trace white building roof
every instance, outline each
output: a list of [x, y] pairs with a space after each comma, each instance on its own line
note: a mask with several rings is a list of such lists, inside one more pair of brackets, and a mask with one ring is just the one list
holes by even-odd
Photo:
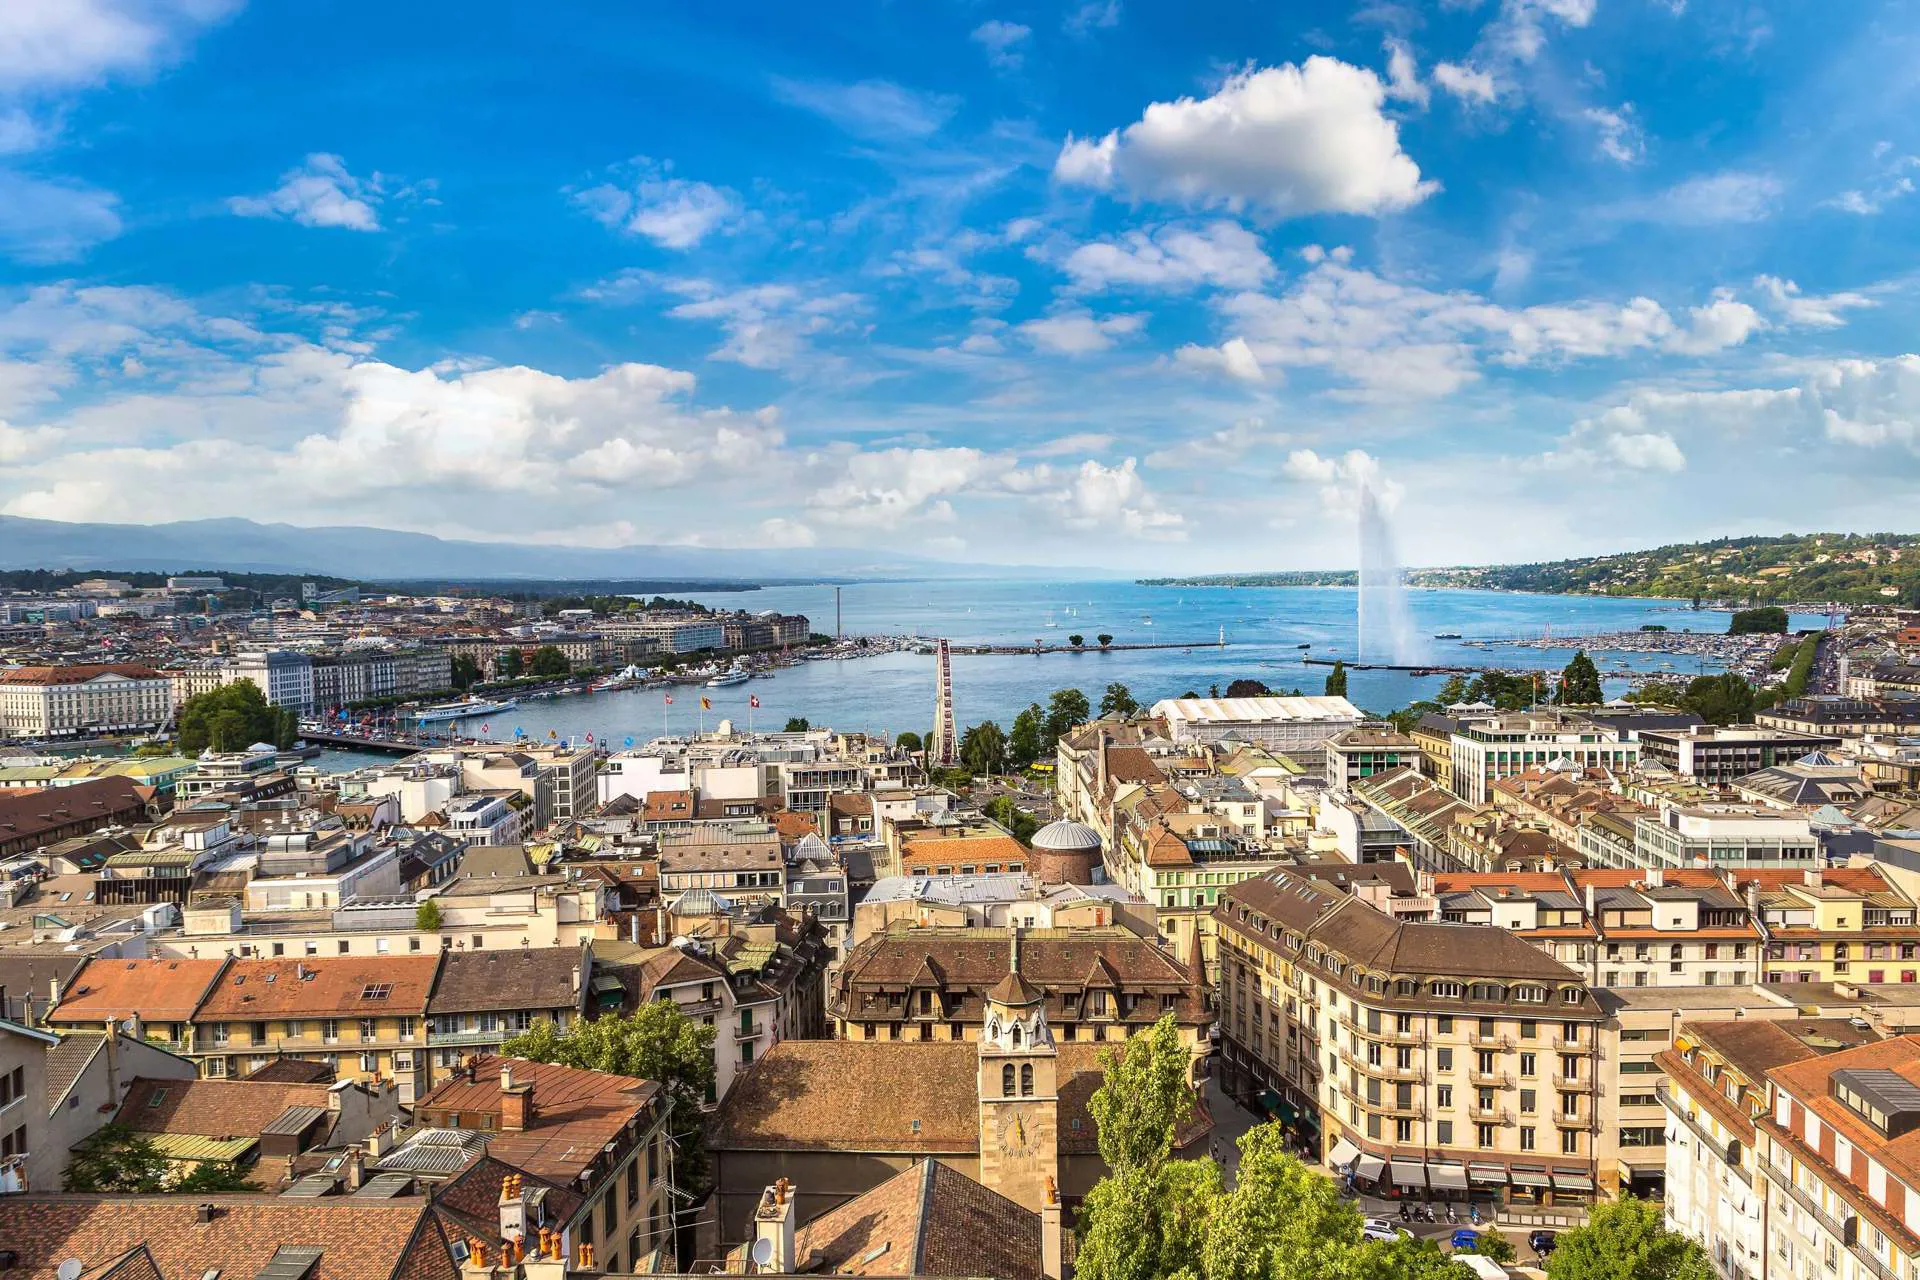
[[1150, 714], [1172, 720], [1207, 722], [1248, 722], [1322, 721], [1340, 719], [1360, 719], [1362, 712], [1343, 696], [1268, 696], [1270, 697], [1166, 699], [1153, 704]]

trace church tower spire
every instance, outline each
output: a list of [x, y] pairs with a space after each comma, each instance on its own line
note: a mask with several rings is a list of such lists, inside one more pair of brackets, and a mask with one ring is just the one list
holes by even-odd
[[981, 1184], [1037, 1212], [1046, 1206], [1048, 1185], [1058, 1179], [1058, 1125], [1057, 1050], [1046, 1016], [1046, 993], [1029, 982], [1020, 972], [1021, 930], [1010, 929], [1009, 973], [988, 992], [978, 1058]]

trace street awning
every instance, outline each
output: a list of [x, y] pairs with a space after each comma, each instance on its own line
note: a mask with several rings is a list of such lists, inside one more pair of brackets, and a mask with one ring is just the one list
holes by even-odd
[[1552, 1174], [1553, 1183], [1556, 1190], [1569, 1191], [1590, 1192], [1594, 1191], [1594, 1184], [1587, 1172], [1580, 1170], [1567, 1170], [1555, 1169]]
[[1427, 1168], [1424, 1162], [1400, 1159], [1396, 1159], [1391, 1162], [1392, 1180], [1396, 1186], [1411, 1187], [1421, 1187], [1425, 1185]]
[[1466, 1166], [1434, 1163], [1427, 1166], [1427, 1172], [1432, 1187], [1437, 1190], [1467, 1190], [1468, 1174]]
[[1378, 1156], [1362, 1155], [1356, 1162], [1354, 1168], [1354, 1178], [1361, 1181], [1377, 1181], [1385, 1171], [1386, 1161]]
[[1509, 1180], [1505, 1166], [1493, 1165], [1476, 1164], [1468, 1166], [1469, 1179], [1475, 1184], [1492, 1185], [1503, 1185]]
[[1510, 1178], [1515, 1185], [1545, 1189], [1552, 1185], [1546, 1170], [1542, 1168], [1513, 1167], [1510, 1172]]
[[1349, 1139], [1342, 1137], [1335, 1144], [1328, 1156], [1329, 1165], [1342, 1166], [1354, 1160], [1360, 1153], [1360, 1149]]

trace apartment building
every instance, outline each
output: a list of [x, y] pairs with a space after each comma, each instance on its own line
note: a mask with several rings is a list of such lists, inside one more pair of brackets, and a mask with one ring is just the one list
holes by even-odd
[[1218, 1003], [1226, 1063], [1237, 1079], [1272, 1090], [1305, 1127], [1318, 1133], [1325, 1158], [1368, 1188], [1442, 1197], [1491, 1196], [1516, 1204], [1583, 1202], [1617, 1187], [1617, 1173], [1598, 1164], [1599, 1076], [1596, 1056], [1605, 1015], [1584, 977], [1505, 929], [1396, 918], [1290, 872], [1276, 871], [1230, 888], [1217, 908], [1221, 974]]
[[1451, 788], [1457, 797], [1481, 806], [1490, 803], [1494, 782], [1564, 760], [1582, 769], [1597, 768], [1620, 774], [1638, 764], [1640, 745], [1629, 732], [1566, 712], [1516, 712], [1464, 720], [1450, 737]]
[[313, 660], [307, 653], [291, 650], [248, 651], [237, 655], [229, 665], [228, 680], [249, 680], [259, 687], [270, 704], [291, 709], [303, 715], [311, 713], [315, 709]]
[[1909, 736], [1920, 732], [1920, 698], [1858, 698], [1831, 696], [1818, 696], [1787, 701], [1756, 713], [1755, 722], [1762, 727], [1814, 735], [1829, 735], [1856, 741], [1870, 735]]
[[1677, 773], [1711, 785], [1726, 785], [1741, 777], [1812, 753], [1837, 749], [1842, 745], [1841, 737], [1754, 725], [1703, 725], [1688, 729], [1647, 729], [1639, 734], [1643, 758], [1663, 765]]
[[171, 680], [158, 670], [134, 664], [89, 664], [61, 666], [26, 666], [0, 670], [0, 738], [43, 739], [75, 737], [112, 732], [146, 732], [165, 726], [171, 718], [174, 706]]
[[1819, 840], [1807, 815], [1748, 804], [1701, 803], [1664, 806], [1657, 812], [1641, 812], [1635, 819], [1635, 853], [1640, 865], [1674, 867], [1818, 867], [1825, 863]]
[[427, 1078], [432, 1086], [450, 1079], [466, 1058], [477, 1055], [498, 1055], [506, 1041], [545, 1020], [563, 1032], [585, 1015], [591, 975], [591, 950], [584, 941], [580, 946], [446, 952], [427, 1004], [428, 1051]]
[[444, 647], [424, 646], [404, 649], [360, 648], [315, 654], [312, 659], [313, 707], [321, 712], [372, 701], [405, 699], [452, 688], [451, 655]]
[[1345, 730], [1328, 738], [1324, 744], [1326, 780], [1335, 791], [1343, 793], [1354, 780], [1407, 768], [1418, 769], [1422, 756], [1421, 747], [1414, 739], [1387, 726], [1369, 725]]
[[1663, 1154], [1665, 1208], [1669, 1225], [1700, 1242], [1725, 1280], [1765, 1280], [1770, 1275], [1802, 1275], [1775, 1262], [1776, 1251], [1768, 1239], [1771, 1195], [1761, 1168], [1758, 1122], [1770, 1112], [1770, 1072], [1779, 1067], [1807, 1061], [1879, 1039], [1878, 1034], [1844, 1018], [1808, 1018], [1796, 1020], [1689, 1020], [1658, 1057], [1666, 1078], [1656, 1091], [1666, 1115]]
[[469, 792], [447, 800], [441, 810], [448, 834], [468, 845], [511, 845], [523, 843], [536, 829], [534, 804], [521, 791], [501, 789]]
[[690, 890], [707, 890], [737, 901], [786, 902], [787, 862], [779, 833], [767, 823], [700, 824], [684, 832], [663, 832], [660, 836], [659, 874], [661, 896], [668, 901]]
[[1920, 980], [1920, 930], [1916, 930], [1916, 904], [1876, 866], [1862, 866], [1798, 872], [1761, 870], [1741, 873], [1740, 883], [1753, 886], [1750, 891], [1766, 935], [1763, 981], [1771, 982], [1913, 983]]

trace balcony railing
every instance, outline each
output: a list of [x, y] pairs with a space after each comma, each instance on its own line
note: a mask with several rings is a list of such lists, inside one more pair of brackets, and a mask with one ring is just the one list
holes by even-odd
[[1513, 1042], [1512, 1038], [1504, 1035], [1496, 1034], [1488, 1035], [1475, 1031], [1469, 1033], [1467, 1039], [1470, 1044], [1479, 1048], [1486, 1048], [1507, 1049], [1512, 1047]]
[[747, 1040], [757, 1038], [765, 1032], [767, 1024], [761, 1021], [760, 1023], [742, 1024], [735, 1029], [734, 1036], [735, 1040]]
[[1655, 1091], [1666, 1111], [1688, 1129], [1719, 1159], [1721, 1166], [1748, 1186], [1752, 1186], [1752, 1176], [1749, 1170], [1729, 1159], [1729, 1143], [1738, 1140], [1717, 1138], [1698, 1120], [1696, 1111], [1685, 1107], [1667, 1084], [1657, 1085]]
[[1512, 1123], [1511, 1118], [1505, 1110], [1499, 1106], [1483, 1107], [1477, 1104], [1471, 1104], [1468, 1109], [1469, 1119], [1476, 1123], [1505, 1125]]
[[1476, 1068], [1469, 1070], [1468, 1076], [1470, 1083], [1476, 1086], [1481, 1086], [1501, 1088], [1510, 1087], [1513, 1082], [1512, 1077], [1504, 1073], [1498, 1072], [1483, 1072]]

